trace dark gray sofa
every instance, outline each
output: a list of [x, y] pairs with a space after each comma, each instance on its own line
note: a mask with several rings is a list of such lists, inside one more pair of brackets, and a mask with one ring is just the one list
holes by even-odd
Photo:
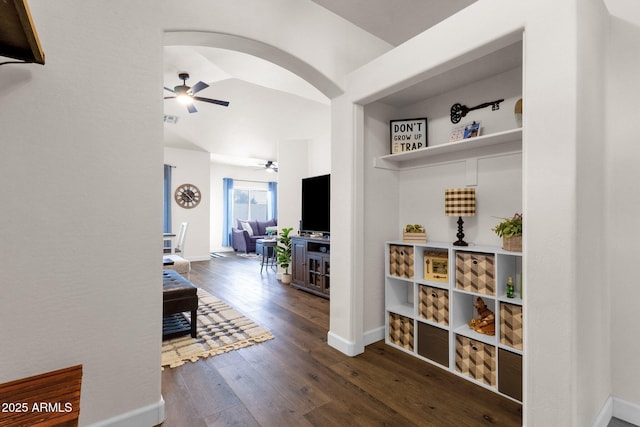
[[[238, 220], [236, 226], [232, 228], [232, 245], [234, 250], [236, 251], [248, 253], [249, 252], [255, 252], [256, 248], [256, 240], [268, 237], [267, 236], [266, 227], [271, 226], [277, 226], [277, 219], [272, 219], [265, 221], [253, 221], [255, 220], [248, 221]], [[246, 222], [250, 225], [254, 235], [252, 235], [242, 227], [242, 222]]]

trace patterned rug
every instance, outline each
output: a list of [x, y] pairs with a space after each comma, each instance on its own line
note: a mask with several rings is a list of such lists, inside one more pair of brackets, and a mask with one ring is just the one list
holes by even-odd
[[183, 365], [188, 361], [195, 362], [202, 358], [213, 356], [249, 346], [274, 338], [271, 333], [226, 304], [202, 289], [198, 289], [199, 305], [197, 312], [197, 339], [188, 335], [163, 342], [162, 351], [162, 367], [172, 368]]

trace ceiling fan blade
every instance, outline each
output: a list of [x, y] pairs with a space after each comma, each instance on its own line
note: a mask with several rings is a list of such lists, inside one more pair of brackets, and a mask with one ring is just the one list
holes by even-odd
[[188, 103], [187, 105], [186, 103], [187, 110], [188, 108], [189, 113], [196, 113], [197, 111], [197, 110], [193, 104], [194, 103]]
[[176, 98], [176, 96], [166, 96], [168, 97], [164, 97], [164, 99], [169, 99]]
[[176, 92], [172, 89], [167, 87], [164, 87], [164, 89], [173, 93], [174, 93]]
[[200, 81], [191, 87], [191, 93], [192, 95], [208, 87], [209, 87], [209, 85], [201, 81]]
[[201, 101], [219, 105], [227, 107], [228, 105], [229, 107], [229, 103], [228, 101], [224, 101], [213, 99], [205, 98], [194, 96], [193, 99]]

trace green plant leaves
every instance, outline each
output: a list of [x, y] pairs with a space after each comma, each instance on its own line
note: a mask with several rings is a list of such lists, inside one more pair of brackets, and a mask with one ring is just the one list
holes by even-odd
[[522, 236], [523, 228], [523, 218], [522, 214], [517, 213], [511, 218], [501, 218], [504, 220], [492, 229], [499, 237], [504, 237], [508, 238], [511, 237]]

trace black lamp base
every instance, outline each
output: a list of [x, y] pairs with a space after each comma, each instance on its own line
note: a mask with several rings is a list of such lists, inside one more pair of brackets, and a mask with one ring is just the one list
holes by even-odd
[[468, 243], [463, 240], [464, 239], [463, 226], [463, 222], [462, 217], [459, 217], [458, 222], [457, 220], [458, 228], [458, 232], [456, 236], [459, 239], [455, 242], [453, 242], [453, 245], [458, 246], [468, 246]]

